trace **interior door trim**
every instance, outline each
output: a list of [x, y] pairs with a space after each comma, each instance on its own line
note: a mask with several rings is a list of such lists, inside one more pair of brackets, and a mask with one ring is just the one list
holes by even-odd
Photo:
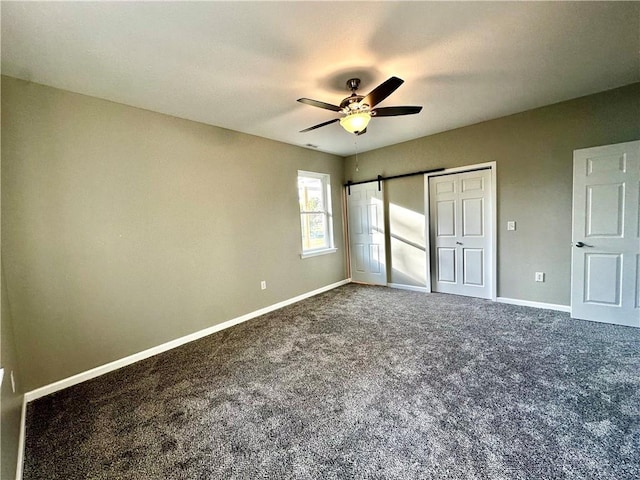
[[491, 248], [492, 257], [490, 271], [491, 277], [490, 286], [491, 292], [490, 296], [493, 301], [497, 301], [497, 162], [494, 161], [477, 164], [450, 168], [430, 174], [428, 173], [424, 175], [425, 244], [426, 248], [426, 292], [432, 292], [431, 271], [431, 251], [430, 228], [430, 207], [429, 200], [430, 196], [429, 185], [429, 180], [431, 177], [470, 172], [479, 170], [490, 169], [491, 173], [491, 224], [492, 235]]

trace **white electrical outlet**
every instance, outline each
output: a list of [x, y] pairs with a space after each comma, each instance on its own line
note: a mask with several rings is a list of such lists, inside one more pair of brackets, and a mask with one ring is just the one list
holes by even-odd
[[535, 272], [535, 281], [538, 282], [544, 282], [544, 278], [545, 276], [544, 272]]
[[261, 281], [261, 289], [264, 290], [268, 287], [267, 286], [266, 281], [262, 280], [264, 281]]
[[515, 231], [516, 229], [516, 222], [514, 221], [508, 221], [507, 224], [507, 230], [510, 231]]

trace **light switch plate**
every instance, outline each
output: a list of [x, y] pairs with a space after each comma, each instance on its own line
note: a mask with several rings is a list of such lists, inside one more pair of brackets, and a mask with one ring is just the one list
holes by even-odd
[[510, 231], [515, 231], [516, 229], [516, 222], [514, 221], [508, 221], [507, 224], [507, 230]]

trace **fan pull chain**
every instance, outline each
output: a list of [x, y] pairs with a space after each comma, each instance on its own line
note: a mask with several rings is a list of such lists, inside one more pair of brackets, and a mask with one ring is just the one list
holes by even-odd
[[355, 167], [355, 171], [358, 172], [359, 172], [358, 155], [358, 149], [357, 136], [355, 136], [354, 143], [356, 152]]

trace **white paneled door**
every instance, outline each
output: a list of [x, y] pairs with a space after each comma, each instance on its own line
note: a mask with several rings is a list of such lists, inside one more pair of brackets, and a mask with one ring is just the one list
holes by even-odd
[[484, 298], [492, 298], [492, 223], [492, 206], [491, 169], [429, 177], [430, 228], [432, 291]]
[[571, 316], [577, 318], [640, 327], [640, 141], [578, 150], [574, 151], [573, 203], [572, 268]]
[[382, 285], [387, 285], [385, 258], [385, 242], [383, 196], [382, 185], [377, 182], [373, 182], [350, 186], [350, 194], [347, 195], [351, 277], [354, 282]]

